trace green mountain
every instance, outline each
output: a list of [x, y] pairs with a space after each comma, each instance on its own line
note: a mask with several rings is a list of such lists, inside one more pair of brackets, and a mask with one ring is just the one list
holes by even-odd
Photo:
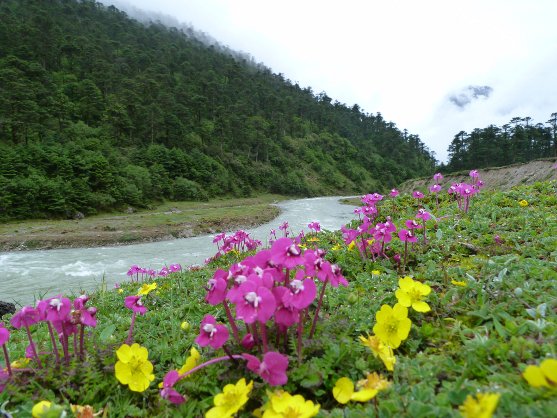
[[0, 5], [0, 188], [0, 219], [71, 216], [74, 212], [92, 213], [130, 206], [146, 206], [152, 201], [201, 199], [226, 195], [241, 196], [266, 192], [303, 196], [384, 190], [408, 178], [433, 173], [436, 160], [418, 137], [399, 130], [394, 123], [385, 121], [380, 114], [365, 114], [358, 105], [349, 106], [302, 87], [243, 56], [214, 45], [208, 46], [196, 38], [194, 32], [165, 27], [158, 23], [142, 24], [117, 9], [89, 0], [1, 0]]

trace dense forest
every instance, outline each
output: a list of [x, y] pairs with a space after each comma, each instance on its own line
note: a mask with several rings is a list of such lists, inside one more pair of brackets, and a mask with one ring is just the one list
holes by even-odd
[[515, 163], [522, 163], [538, 158], [557, 156], [557, 113], [552, 113], [550, 118], [545, 124], [539, 123], [534, 124], [531, 117], [520, 118], [515, 116], [509, 123], [499, 127], [491, 125], [483, 129], [475, 129], [469, 134], [462, 131], [455, 136], [448, 149], [449, 161], [444, 170], [449, 171], [507, 165]]
[[302, 196], [380, 190], [413, 176], [432, 173], [436, 160], [418, 136], [400, 130], [381, 116], [365, 113], [358, 105], [348, 106], [293, 82], [246, 57], [216, 45], [207, 45], [195, 37], [194, 31], [166, 27], [158, 22], [145, 24], [129, 18], [124, 12], [91, 0], [4, 0], [0, 1], [0, 195], [0, 219], [73, 216], [77, 211], [87, 214], [133, 206], [141, 207], [160, 200], [193, 200], [225, 195], [244, 196], [263, 191]]

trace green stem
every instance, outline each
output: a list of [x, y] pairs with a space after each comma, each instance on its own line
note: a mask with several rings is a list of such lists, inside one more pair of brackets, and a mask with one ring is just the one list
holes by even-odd
[[323, 285], [320, 295], [318, 303], [315, 314], [310, 332], [309, 338], [312, 339], [315, 332], [315, 330], [319, 312], [321, 307], [326, 287], [326, 286], [328, 282], [328, 278], [327, 278]]

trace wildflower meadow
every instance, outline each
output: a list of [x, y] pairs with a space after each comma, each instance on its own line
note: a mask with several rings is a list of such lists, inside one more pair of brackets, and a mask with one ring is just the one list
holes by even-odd
[[557, 409], [557, 184], [552, 181], [495, 192], [484, 190], [480, 175], [473, 169], [468, 183], [445, 184], [440, 173], [434, 176], [429, 187], [406, 195], [394, 189], [387, 195], [372, 193], [361, 197], [352, 222], [334, 231], [323, 230], [317, 219], [308, 225], [309, 232], [292, 231], [287, 220], [263, 242], [252, 239], [246, 231], [214, 236], [215, 254], [202, 266], [171, 265], [159, 271], [131, 265], [127, 280], [112, 289], [101, 288], [92, 294], [62, 294], [36, 302], [0, 319], [0, 416], [66, 417], [265, 417], [550, 417]]

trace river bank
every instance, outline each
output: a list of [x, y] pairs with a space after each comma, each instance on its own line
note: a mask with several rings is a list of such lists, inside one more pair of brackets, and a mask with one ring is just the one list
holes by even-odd
[[152, 209], [130, 210], [126, 212], [103, 214], [73, 220], [33, 220], [17, 221], [0, 224], [0, 251], [16, 251], [125, 245], [134, 243], [163, 241], [178, 238], [185, 238], [231, 230], [252, 228], [270, 221], [280, 215], [280, 208], [274, 204], [287, 199], [283, 196], [270, 194], [251, 198], [215, 199], [205, 202], [166, 202]]

